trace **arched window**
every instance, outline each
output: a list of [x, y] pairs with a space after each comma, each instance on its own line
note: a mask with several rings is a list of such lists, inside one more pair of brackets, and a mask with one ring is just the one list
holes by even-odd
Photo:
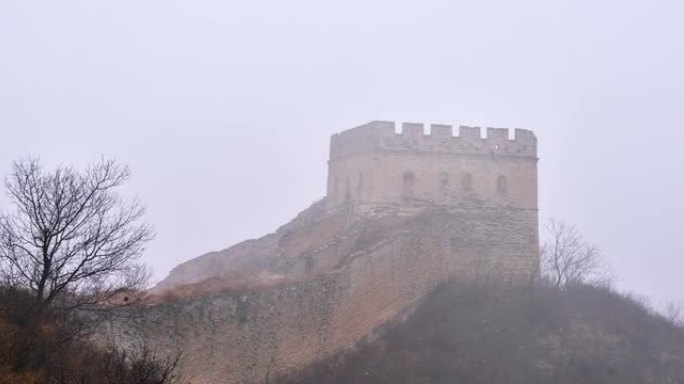
[[463, 176], [462, 181], [462, 187], [464, 191], [468, 191], [472, 190], [472, 175], [469, 173], [467, 173]]
[[363, 172], [360, 172], [358, 178], [357, 191], [357, 195], [356, 199], [360, 201], [361, 199], [362, 194], [364, 186], [364, 176]]
[[448, 192], [449, 188], [449, 177], [448, 173], [444, 172], [440, 173], [439, 188], [441, 192], [446, 194]]
[[334, 190], [334, 196], [336, 201], [339, 202], [339, 188], [338, 177], [336, 176], [335, 175], [333, 188]]
[[504, 194], [508, 192], [507, 183], [506, 177], [502, 175], [498, 177], [497, 182], [497, 192], [501, 194]]
[[404, 199], [410, 199], [414, 198], [414, 193], [415, 193], [414, 189], [415, 179], [413, 172], [408, 171], [403, 174], [403, 184], [402, 195]]
[[350, 179], [348, 176], [345, 180], [345, 203], [349, 203], [351, 200], [351, 184]]

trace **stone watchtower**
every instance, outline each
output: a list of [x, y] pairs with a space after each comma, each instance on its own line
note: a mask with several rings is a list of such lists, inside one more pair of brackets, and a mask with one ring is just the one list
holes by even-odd
[[403, 123], [401, 133], [395, 133], [394, 122], [375, 121], [332, 136], [330, 153], [326, 208], [332, 210], [348, 206], [366, 208], [393, 206], [397, 208], [432, 207], [459, 213], [454, 217], [468, 228], [468, 244], [461, 244], [456, 253], [468, 253], [468, 245], [474, 260], [493, 259], [520, 260], [514, 263], [517, 269], [534, 270], [538, 264], [537, 140], [532, 131], [516, 129], [511, 139], [508, 129], [487, 128], [484, 139], [479, 128], [462, 126], [455, 133], [449, 125], [432, 125], [429, 135], [425, 133], [423, 124]]
[[537, 210], [537, 175], [536, 138], [531, 131], [516, 129], [514, 139], [509, 139], [508, 129], [487, 128], [487, 138], [482, 138], [479, 127], [460, 127], [458, 136], [453, 136], [451, 125], [431, 125], [431, 134], [425, 135], [423, 124], [404, 123], [400, 134], [395, 133], [394, 122], [375, 121], [332, 136], [330, 154], [327, 199], [328, 209], [347, 204], [385, 204], [426, 203], [445, 205], [454, 205], [475, 200], [488, 205], [504, 205], [533, 210]]

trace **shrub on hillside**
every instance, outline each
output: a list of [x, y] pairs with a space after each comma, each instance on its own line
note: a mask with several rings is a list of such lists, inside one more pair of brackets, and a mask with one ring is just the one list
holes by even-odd
[[615, 293], [608, 288], [574, 284], [559, 288], [549, 283], [530, 288], [452, 282], [441, 287], [431, 294], [410, 319], [389, 329], [378, 339], [361, 346], [355, 351], [325, 360], [283, 379], [278, 383], [325, 384], [425, 383], [433, 384], [450, 383], [488, 384], [492, 383], [549, 384], [607, 384], [684, 383], [684, 331], [632, 298]]
[[122, 351], [113, 346], [102, 348], [93, 345], [83, 334], [83, 320], [72, 311], [64, 311], [57, 308], [36, 307], [35, 297], [27, 291], [11, 288], [0, 287], [0, 384], [69, 384], [73, 383], [114, 384], [163, 384], [176, 382], [179, 378], [178, 369], [178, 356], [171, 358], [162, 358], [144, 346], [132, 351]]

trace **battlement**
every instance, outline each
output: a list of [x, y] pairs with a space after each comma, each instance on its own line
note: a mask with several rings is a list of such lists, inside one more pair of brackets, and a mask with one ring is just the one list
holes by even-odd
[[469, 155], [491, 155], [532, 158], [536, 159], [537, 153], [537, 139], [532, 131], [515, 128], [513, 138], [509, 138], [509, 130], [505, 128], [486, 128], [486, 137], [482, 137], [482, 132], [480, 127], [459, 126], [455, 131], [451, 125], [432, 124], [428, 133], [425, 125], [420, 123], [402, 123], [399, 133], [394, 122], [382, 121], [375, 121], [332, 135], [330, 156], [331, 160], [356, 154], [374, 151], [398, 151], [447, 153]]

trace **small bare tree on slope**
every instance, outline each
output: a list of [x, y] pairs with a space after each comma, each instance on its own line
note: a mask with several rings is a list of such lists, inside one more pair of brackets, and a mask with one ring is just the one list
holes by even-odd
[[24, 288], [33, 292], [39, 307], [47, 306], [60, 299], [62, 305], [74, 308], [91, 308], [112, 301], [118, 293], [142, 289], [148, 274], [138, 260], [146, 244], [153, 236], [152, 228], [140, 221], [145, 209], [138, 200], [125, 201], [116, 191], [130, 176], [129, 168], [118, 164], [112, 160], [102, 160], [89, 166], [82, 172], [61, 165], [51, 172], [46, 172], [36, 158], [14, 162], [11, 174], [4, 181], [13, 211], [0, 214], [0, 274], [8, 286]]
[[556, 287], [563, 287], [569, 284], [585, 283], [596, 284], [608, 284], [611, 279], [608, 266], [599, 248], [586, 242], [581, 234], [575, 227], [561, 220], [550, 218], [546, 224], [546, 240], [543, 244], [540, 251], [541, 261], [540, 266], [542, 275]]

